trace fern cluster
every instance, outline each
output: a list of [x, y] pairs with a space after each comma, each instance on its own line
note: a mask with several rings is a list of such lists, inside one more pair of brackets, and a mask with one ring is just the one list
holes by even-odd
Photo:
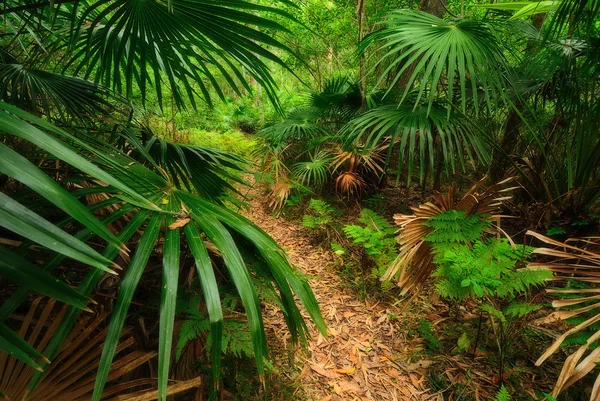
[[[198, 309], [198, 305], [202, 302], [201, 296], [194, 296], [188, 299], [178, 299], [177, 312], [185, 315], [185, 317], [179, 331], [178, 341], [176, 347], [176, 361], [180, 358], [183, 350], [189, 342], [200, 338], [205, 340], [204, 344], [207, 355], [211, 355], [211, 337], [210, 322], [208, 317]], [[245, 357], [251, 358], [254, 354], [250, 331], [247, 322], [231, 319], [223, 319], [223, 336], [221, 349], [223, 354], [231, 354], [238, 358]], [[230, 312], [235, 309], [238, 300], [228, 294], [223, 300], [223, 304], [226, 312]]]
[[461, 300], [471, 297], [495, 297], [506, 299], [524, 293], [532, 287], [540, 285], [553, 274], [546, 270], [534, 270], [522, 268], [534, 248], [521, 245], [511, 245], [506, 239], [484, 238], [484, 234], [491, 224], [489, 216], [476, 214], [468, 216], [462, 211], [452, 210], [432, 217], [425, 224], [434, 230], [424, 239], [431, 244], [437, 269], [432, 276], [439, 278], [435, 288], [441, 296], [456, 300]]
[[467, 216], [465, 211], [457, 210], [451, 210], [431, 217], [422, 224], [433, 229], [431, 233], [424, 238], [425, 241], [435, 244], [470, 243], [480, 239], [485, 230], [489, 228], [491, 224], [488, 216], [477, 214]]
[[395, 229], [381, 216], [369, 209], [363, 209], [358, 220], [363, 225], [346, 225], [343, 230], [348, 237], [353, 240], [354, 244], [361, 244], [365, 249], [365, 254], [373, 256], [380, 255], [395, 246]]
[[334, 217], [339, 214], [338, 210], [331, 205], [324, 201], [316, 199], [311, 199], [308, 209], [310, 214], [304, 215], [302, 225], [309, 228], [313, 229], [317, 229], [332, 223], [334, 221]]
[[365, 254], [371, 256], [378, 267], [372, 274], [379, 276], [383, 273], [379, 270], [385, 269], [394, 258], [396, 253], [395, 228], [383, 217], [369, 209], [362, 209], [358, 222], [362, 224], [358, 225], [347, 225], [342, 229], [346, 235], [354, 244], [362, 246]]
[[436, 288], [441, 296], [457, 300], [465, 299], [473, 296], [478, 297], [490, 296], [502, 298], [506, 298], [524, 293], [530, 288], [541, 284], [552, 275], [548, 270], [517, 269], [518, 265], [522, 263], [531, 252], [531, 248], [525, 246], [517, 245], [513, 248], [507, 239], [493, 239], [475, 241], [472, 245], [459, 243], [434, 245], [435, 261], [437, 268], [433, 275], [439, 278]]

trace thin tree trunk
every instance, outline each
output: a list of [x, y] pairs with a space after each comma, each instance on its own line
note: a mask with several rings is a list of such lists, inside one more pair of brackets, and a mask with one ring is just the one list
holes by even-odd
[[[365, 6], [366, 0], [358, 0], [356, 11], [358, 20], [358, 43], [360, 43], [364, 37], [364, 32]], [[364, 54], [361, 54], [359, 64], [360, 62], [359, 71], [359, 84], [361, 96], [361, 101], [362, 109], [364, 109], [366, 105], [365, 82], [365, 65]]]

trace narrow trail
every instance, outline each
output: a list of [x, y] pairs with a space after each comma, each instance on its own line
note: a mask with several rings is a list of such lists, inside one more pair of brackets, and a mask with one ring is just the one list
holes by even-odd
[[[339, 274], [341, 260], [329, 249], [313, 244], [306, 228], [273, 216], [261, 203], [259, 195], [253, 193], [251, 208], [243, 213], [269, 234], [286, 250], [292, 263], [308, 277], [330, 331], [328, 337], [324, 338], [311, 326], [313, 337], [308, 346], [308, 353], [299, 352], [296, 361], [302, 371], [293, 379], [300, 388], [298, 399], [321, 401], [355, 400], [368, 401], [392, 400], [397, 401], [420, 400], [437, 400], [439, 396], [428, 391], [424, 373], [431, 362], [424, 359], [410, 364], [408, 356], [417, 352], [422, 346], [411, 341], [402, 330], [403, 313], [401, 307], [367, 299], [362, 303], [355, 292], [344, 286]], [[265, 309], [266, 328], [284, 344], [290, 341], [281, 313], [274, 307]]]

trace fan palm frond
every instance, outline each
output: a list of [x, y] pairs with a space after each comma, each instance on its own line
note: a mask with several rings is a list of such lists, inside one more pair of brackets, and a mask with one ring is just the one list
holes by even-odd
[[390, 77], [389, 88], [397, 86], [401, 79], [406, 79], [404, 94], [400, 102], [404, 101], [414, 86], [417, 90], [415, 109], [423, 97], [428, 98], [428, 112], [433, 106], [440, 86], [447, 87], [446, 95], [448, 102], [452, 103], [456, 98], [460, 99], [461, 110], [465, 113], [468, 99], [472, 98], [475, 111], [479, 111], [479, 90], [483, 91], [483, 97], [490, 109], [493, 101], [501, 99], [504, 95], [502, 88], [505, 81], [502, 72], [505, 68], [506, 63], [500, 46], [490, 27], [485, 22], [462, 20], [455, 23], [445, 21], [428, 13], [409, 10], [396, 10], [387, 14], [382, 23], [384, 27], [365, 38], [362, 49], [363, 53], [368, 48], [383, 52], [383, 56], [376, 60], [374, 68], [381, 70], [379, 84]]
[[320, 135], [324, 135], [325, 131], [321, 124], [318, 123], [318, 120], [321, 115], [321, 111], [315, 108], [309, 107], [302, 107], [294, 109], [287, 114], [285, 120], [271, 124], [260, 131], [259, 134], [273, 147], [283, 146], [292, 140], [302, 140], [311, 139]]
[[480, 134], [469, 120], [459, 112], [448, 112], [445, 108], [435, 104], [429, 108], [424, 105], [414, 105], [403, 104], [398, 106], [390, 105], [378, 107], [363, 114], [348, 123], [341, 135], [350, 141], [359, 141], [367, 147], [374, 147], [389, 139], [388, 160], [394, 146], [398, 145], [400, 149], [398, 165], [398, 178], [402, 169], [406, 164], [408, 171], [407, 179], [410, 183], [415, 164], [416, 155], [418, 155], [420, 181], [424, 180], [425, 164], [428, 162], [433, 172], [434, 163], [440, 152], [447, 171], [455, 171], [457, 164], [464, 169], [465, 163], [463, 151], [466, 151], [467, 157], [473, 160], [489, 161], [489, 156]]
[[332, 161], [332, 157], [327, 153], [322, 151], [309, 155], [309, 161], [299, 162], [292, 166], [291, 172], [299, 179], [302, 185], [314, 185], [319, 186], [326, 182], [330, 174], [329, 167]]
[[[48, 367], [43, 378], [32, 392], [27, 386], [36, 371], [22, 363], [13, 363], [4, 355], [0, 356], [0, 371], [2, 375], [0, 386], [8, 398], [14, 400], [27, 398], [33, 401], [40, 401], [50, 399], [67, 401], [89, 399], [94, 386], [95, 372], [98, 367], [99, 356], [107, 331], [102, 327], [111, 315], [103, 310], [80, 318], [75, 324], [60, 350], [54, 359], [54, 363]], [[155, 391], [156, 378], [147, 378], [128, 380], [127, 376], [137, 368], [153, 360], [158, 353], [141, 351], [136, 345], [130, 329], [121, 332], [119, 354], [112, 367], [107, 390], [104, 396], [109, 397], [122, 394], [131, 389], [141, 390], [145, 394]], [[39, 298], [34, 300], [28, 312], [22, 319], [19, 334], [42, 353], [57, 330], [61, 320], [65, 314], [65, 308], [57, 309], [53, 300], [45, 302]], [[193, 381], [196, 385], [198, 380]]]
[[82, 79], [35, 69], [16, 63], [1, 63], [0, 68], [0, 99], [35, 114], [40, 110], [49, 115], [53, 110], [82, 119], [101, 114], [105, 114], [114, 109], [114, 102], [125, 101], [111, 95], [110, 90], [91, 82]]
[[288, 50], [285, 46], [260, 30], [283, 31], [287, 30], [281, 25], [256, 13], [274, 13], [289, 19], [293, 19], [290, 15], [278, 8], [243, 0], [216, 2], [208, 0], [162, 0], [149, 2], [142, 0], [97, 0], [89, 2], [77, 2], [73, 15], [78, 15], [75, 28], [67, 43], [68, 63], [77, 73], [82, 72], [86, 77], [91, 76], [98, 82], [130, 97], [133, 93], [134, 83], [139, 89], [144, 102], [149, 84], [155, 88], [160, 106], [163, 102], [162, 83], [168, 85], [178, 106], [185, 107], [185, 96], [195, 106], [195, 99], [199, 96], [210, 103], [209, 85], [216, 90], [219, 97], [224, 98], [217, 76], [223, 79], [230, 88], [239, 94], [242, 88], [251, 92], [250, 86], [242, 71], [241, 66], [265, 89], [268, 96], [275, 102], [274, 82], [266, 63], [267, 60], [285, 66], [278, 56], [266, 47]]

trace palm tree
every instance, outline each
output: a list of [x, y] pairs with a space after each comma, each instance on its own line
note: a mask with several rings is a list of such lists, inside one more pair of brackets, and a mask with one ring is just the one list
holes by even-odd
[[[262, 16], [267, 12], [288, 16], [282, 9], [240, 0], [217, 2], [206, 0], [104, 0], [39, 2], [8, 0], [0, 9], [5, 25], [0, 47], [2, 62], [0, 66], [0, 172], [9, 178], [2, 181], [0, 223], [6, 234], [18, 239], [1, 248], [0, 275], [21, 285], [0, 308], [0, 322], [4, 321], [34, 290], [71, 305], [46, 348], [35, 350], [5, 325], [0, 325], [0, 349], [41, 370], [55, 357], [81, 310], [86, 309], [91, 294], [103, 275], [124, 267], [113, 262], [119, 254], [132, 254], [122, 280], [109, 326], [96, 378], [93, 400], [100, 399], [134, 293], [157, 244], [162, 241], [162, 272], [158, 374], [159, 399], [166, 399], [181, 257], [188, 249], [195, 261], [200, 285], [211, 324], [214, 390], [219, 386], [223, 316], [219, 283], [224, 279], [234, 284], [247, 314], [258, 369], [261, 374], [268, 354], [260, 306], [253, 278], [263, 279], [278, 289], [279, 302], [294, 341], [305, 341], [309, 333], [294, 296], [300, 301], [323, 334], [326, 328], [315, 299], [305, 279], [298, 276], [277, 244], [257, 226], [223, 206], [221, 199], [232, 177], [229, 169], [244, 169], [238, 158], [199, 147], [179, 145], [154, 138], [132, 121], [133, 110], [127, 99], [139, 90], [144, 103], [149, 88], [155, 90], [160, 107], [164, 104], [163, 86], [167, 86], [177, 107], [195, 107], [199, 99], [211, 103], [210, 89], [223, 98], [223, 86], [238, 93], [249, 89], [248, 74], [263, 87], [274, 102], [274, 85], [266, 61], [283, 64], [271, 49], [287, 49], [262, 30], [284, 30], [282, 26]], [[92, 267], [76, 291], [50, 274], [66, 257]], [[207, 246], [216, 249], [225, 266], [218, 279]], [[40, 244], [46, 257], [41, 267], [29, 259]], [[106, 243], [102, 251], [87, 245], [96, 236]], [[126, 225], [115, 233], [108, 226], [124, 217]], [[41, 380], [41, 371], [28, 383], [31, 390]], [[61, 212], [61, 221], [49, 215], [49, 210]], [[246, 263], [248, 257], [260, 261], [251, 268]], [[85, 204], [91, 195], [103, 200]], [[73, 226], [83, 227], [77, 234], [71, 234]]]

